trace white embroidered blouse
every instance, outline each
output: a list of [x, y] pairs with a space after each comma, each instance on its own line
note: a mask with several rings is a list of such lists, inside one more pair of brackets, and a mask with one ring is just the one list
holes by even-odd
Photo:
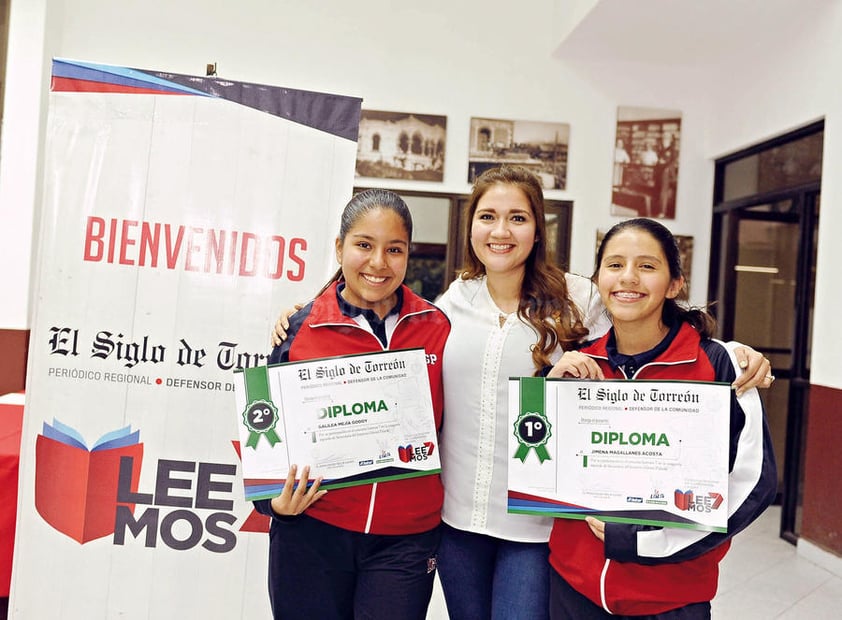
[[[552, 518], [507, 513], [507, 491], [508, 435], [512, 430], [508, 422], [508, 378], [516, 376], [531, 376], [534, 372], [530, 346], [536, 343], [537, 335], [533, 328], [519, 319], [516, 313], [506, 315], [495, 304], [487, 288], [485, 276], [470, 280], [457, 279], [435, 303], [450, 317], [452, 329], [445, 348], [443, 368], [445, 399], [444, 419], [440, 443], [445, 496], [442, 516], [444, 521], [455, 528], [520, 542], [548, 542]], [[569, 296], [581, 311], [590, 339], [606, 333], [610, 325], [595, 286], [586, 277], [566, 274]], [[558, 350], [552, 357], [553, 363], [560, 358], [562, 351]]]

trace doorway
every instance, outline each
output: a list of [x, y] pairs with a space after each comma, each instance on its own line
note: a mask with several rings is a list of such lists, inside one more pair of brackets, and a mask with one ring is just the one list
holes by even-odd
[[714, 300], [720, 335], [725, 340], [736, 340], [752, 346], [771, 360], [775, 381], [770, 389], [761, 391], [772, 436], [778, 467], [778, 502], [782, 505], [780, 536], [794, 543], [799, 536], [801, 520], [801, 493], [810, 368], [810, 346], [820, 194], [823, 121], [717, 161], [712, 238], [709, 298]]

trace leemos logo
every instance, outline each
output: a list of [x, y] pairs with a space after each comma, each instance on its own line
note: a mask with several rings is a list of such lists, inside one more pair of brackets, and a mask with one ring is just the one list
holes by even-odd
[[[52, 528], [83, 544], [112, 534], [114, 545], [126, 545], [127, 534], [153, 549], [161, 543], [174, 550], [189, 550], [199, 545], [206, 550], [219, 553], [231, 551], [236, 545], [237, 537], [232, 527], [238, 518], [233, 514], [233, 481], [237, 465], [162, 459], [158, 461], [154, 493], [139, 492], [139, 483], [144, 447], [139, 441], [139, 432], [126, 427], [104, 435], [89, 450], [80, 433], [54, 419], [52, 426], [44, 422], [43, 432], [36, 440], [35, 506], [39, 514]], [[242, 531], [268, 531], [268, 525], [252, 516], [243, 524]]]
[[720, 493], [710, 492], [706, 495], [696, 496], [692, 490], [684, 491], [676, 489], [674, 495], [674, 502], [676, 507], [680, 510], [698, 512], [710, 512], [719, 508], [724, 499]]
[[434, 444], [428, 440], [422, 445], [414, 447], [410, 444], [406, 446], [399, 446], [398, 449], [399, 459], [403, 462], [408, 463], [414, 461], [426, 460], [428, 458], [434, 453]]

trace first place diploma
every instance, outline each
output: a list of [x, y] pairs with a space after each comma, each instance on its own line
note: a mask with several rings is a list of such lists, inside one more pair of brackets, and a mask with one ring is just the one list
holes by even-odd
[[283, 488], [290, 464], [310, 465], [310, 480], [323, 476], [322, 488], [335, 488], [433, 474], [440, 472], [437, 436], [424, 349], [411, 349], [304, 361], [246, 369], [235, 376], [236, 413], [238, 422], [246, 501], [276, 497]]
[[522, 377], [509, 380], [509, 461], [508, 512], [580, 519], [591, 516], [608, 521], [721, 532], [727, 531], [730, 406], [732, 392], [726, 383], [666, 381], [597, 381]]

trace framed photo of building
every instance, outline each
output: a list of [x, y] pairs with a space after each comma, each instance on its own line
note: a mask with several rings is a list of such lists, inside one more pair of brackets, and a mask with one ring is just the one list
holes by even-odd
[[567, 175], [567, 167], [570, 127], [568, 123], [558, 123], [493, 119], [472, 117], [470, 125], [470, 143], [468, 181], [473, 183], [475, 179], [487, 169], [506, 163], [520, 165], [530, 169], [540, 178], [544, 189], [566, 189]]
[[681, 129], [681, 111], [628, 107], [619, 107], [617, 117], [613, 173], [611, 214], [618, 216], [638, 216], [675, 219]]
[[446, 141], [446, 116], [362, 109], [361, 113], [355, 177], [390, 178], [442, 182], [443, 178]]

